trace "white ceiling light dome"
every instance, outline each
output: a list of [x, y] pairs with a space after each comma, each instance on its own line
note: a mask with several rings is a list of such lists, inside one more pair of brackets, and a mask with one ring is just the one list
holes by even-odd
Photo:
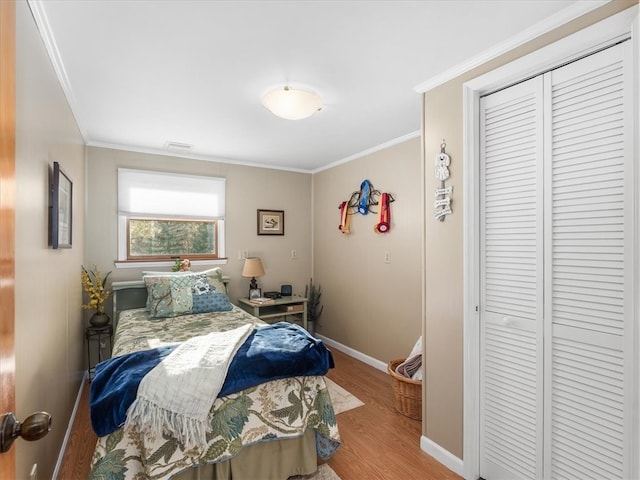
[[263, 105], [275, 115], [288, 120], [297, 120], [307, 118], [322, 109], [322, 99], [318, 94], [310, 90], [304, 89], [299, 89], [288, 86], [282, 86], [271, 89], [263, 95], [262, 100]]

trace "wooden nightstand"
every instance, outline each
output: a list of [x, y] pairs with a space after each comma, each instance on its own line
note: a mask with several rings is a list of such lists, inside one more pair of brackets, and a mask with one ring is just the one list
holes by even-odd
[[302, 324], [303, 328], [307, 329], [307, 298], [296, 296], [286, 296], [274, 300], [273, 303], [263, 304], [254, 304], [247, 298], [238, 298], [239, 306], [249, 313], [271, 324], [272, 320], [282, 316], [284, 320], [289, 321], [288, 316], [295, 315], [301, 316]]

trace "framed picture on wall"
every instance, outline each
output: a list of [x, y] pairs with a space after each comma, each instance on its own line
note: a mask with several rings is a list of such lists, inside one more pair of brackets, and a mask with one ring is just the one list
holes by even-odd
[[62, 170], [58, 162], [54, 162], [51, 189], [51, 223], [50, 227], [51, 235], [51, 244], [53, 249], [72, 248], [72, 203], [73, 185], [71, 180]]
[[257, 209], [257, 235], [284, 235], [284, 211], [280, 210], [263, 210]]

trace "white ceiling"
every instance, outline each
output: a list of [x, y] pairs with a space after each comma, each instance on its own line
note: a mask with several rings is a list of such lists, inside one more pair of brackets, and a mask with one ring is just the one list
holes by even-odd
[[[369, 1], [223, 1], [131, 0], [55, 1], [29, 0], [86, 144], [165, 154], [167, 141], [192, 145], [190, 152], [179, 156], [225, 161], [303, 171], [316, 171], [384, 145], [417, 135], [421, 125], [419, 87], [453, 72], [474, 59], [487, 58], [502, 45], [515, 46], [523, 35], [595, 7], [602, 1], [527, 0]], [[274, 85], [313, 87], [323, 97], [324, 109], [307, 120], [291, 121], [277, 118], [261, 105], [261, 94]]]

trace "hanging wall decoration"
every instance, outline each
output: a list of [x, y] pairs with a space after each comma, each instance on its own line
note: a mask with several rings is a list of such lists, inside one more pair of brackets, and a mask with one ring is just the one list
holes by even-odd
[[390, 201], [390, 197], [388, 193], [382, 193], [380, 197], [379, 206], [378, 218], [378, 222], [374, 226], [374, 231], [377, 233], [387, 233], [390, 229], [390, 209], [389, 205]]
[[451, 161], [449, 155], [445, 152], [446, 144], [443, 138], [440, 153], [436, 156], [435, 163], [435, 178], [440, 181], [440, 188], [434, 189], [434, 206], [435, 210], [434, 215], [440, 222], [444, 222], [446, 215], [451, 214], [451, 196], [453, 188], [450, 186], [446, 187], [445, 184], [446, 179], [448, 179], [450, 174], [449, 170], [450, 162]]
[[[374, 232], [379, 233], [388, 233], [390, 230], [390, 203], [395, 200], [391, 194], [387, 193], [382, 193], [374, 188], [369, 180], [365, 180], [360, 184], [360, 189], [352, 193], [349, 200], [341, 202], [339, 206], [340, 214], [340, 221], [339, 230], [346, 235], [350, 235], [350, 216], [358, 213], [362, 215], [366, 215], [370, 212], [379, 214], [377, 222], [374, 226]], [[378, 213], [371, 209], [376, 206], [379, 206]]]
[[346, 201], [342, 201], [339, 207], [340, 211], [340, 222], [339, 229], [343, 234], [350, 235], [349, 223], [350, 225], [350, 218], [348, 202]]
[[72, 203], [73, 185], [71, 180], [62, 170], [58, 162], [54, 160], [53, 165], [52, 180], [50, 186], [50, 197], [51, 201], [49, 218], [50, 222], [49, 232], [50, 236], [50, 244], [53, 249], [68, 248], [72, 247]]

